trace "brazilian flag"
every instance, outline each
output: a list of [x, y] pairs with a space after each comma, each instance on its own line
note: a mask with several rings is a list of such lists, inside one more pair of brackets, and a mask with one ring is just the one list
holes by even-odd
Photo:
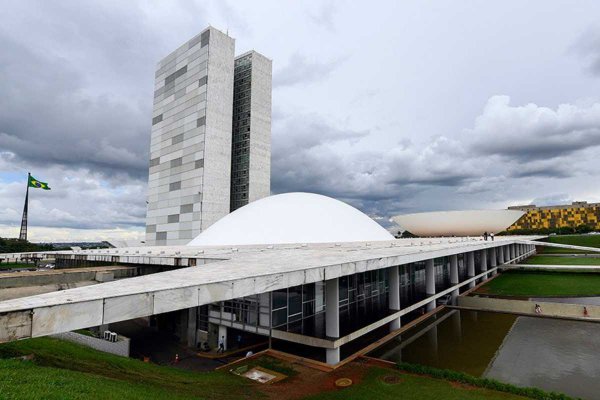
[[51, 190], [51, 189], [48, 185], [48, 183], [43, 182], [39, 181], [32, 176], [30, 174], [29, 177], [28, 187], [36, 188], [40, 188], [46, 190]]

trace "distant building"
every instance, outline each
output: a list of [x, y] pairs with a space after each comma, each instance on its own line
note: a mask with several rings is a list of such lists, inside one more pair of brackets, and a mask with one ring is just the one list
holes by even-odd
[[[210, 26], [174, 51], [158, 63], [156, 71], [150, 157], [147, 213], [146, 220], [146, 245], [184, 245], [212, 224], [230, 212], [234, 203], [231, 194], [232, 188], [241, 201], [235, 203], [239, 206], [270, 194], [271, 65], [271, 61], [253, 51], [234, 60], [236, 40]], [[250, 61], [249, 76], [240, 68], [246, 58]], [[243, 104], [234, 111], [234, 96]], [[245, 153], [237, 155], [232, 157], [232, 150]], [[232, 182], [232, 165], [235, 169], [235, 180]], [[245, 123], [243, 133], [240, 121]]]
[[510, 226], [507, 230], [536, 229], [541, 229], [576, 228], [584, 225], [596, 230], [600, 230], [600, 203], [589, 203], [585, 201], [578, 201], [568, 205], [558, 205], [538, 207], [534, 205], [521, 205], [508, 207], [509, 210], [517, 210], [524, 211], [526, 214]]

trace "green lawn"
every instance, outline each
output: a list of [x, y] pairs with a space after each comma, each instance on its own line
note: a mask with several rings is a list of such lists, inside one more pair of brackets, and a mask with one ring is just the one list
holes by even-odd
[[[600, 235], [557, 235], [555, 236], [549, 236], [547, 240], [548, 242], [555, 243], [571, 245], [575, 245], [589, 247], [596, 247], [600, 248]], [[583, 251], [566, 249], [546, 247], [543, 252], [546, 253], [579, 253]]]
[[[340, 390], [323, 393], [307, 398], [313, 400], [336, 400], [371, 399], [436, 400], [442, 399], [447, 400], [468, 400], [483, 399], [490, 400], [525, 399], [525, 397], [518, 396], [511, 394], [457, 384], [446, 381], [423, 376], [404, 374], [392, 370], [374, 367], [370, 369], [363, 381], [359, 384]], [[397, 376], [399, 380], [397, 383], [386, 383], [383, 378], [387, 376]]]
[[[111, 399], [219, 399], [262, 398], [252, 382], [222, 371], [206, 373], [186, 371], [174, 368], [161, 366], [99, 352], [79, 345], [50, 338], [38, 338], [0, 345], [0, 399], [90, 399], [94, 398]], [[11, 360], [6, 358], [35, 353], [34, 361]]]
[[600, 258], [584, 257], [574, 257], [546, 256], [543, 255], [539, 256], [534, 256], [530, 257], [523, 262], [523, 264], [531, 264], [554, 265], [600, 265]]
[[[79, 345], [50, 338], [37, 338], [0, 345], [0, 399], [56, 400], [83, 399], [133, 400], [162, 399], [174, 400], [193, 399], [227, 400], [232, 399], [260, 399], [268, 397], [261, 389], [266, 387], [224, 371], [202, 372], [192, 372], [103, 353]], [[363, 380], [348, 388], [326, 392], [310, 398], [315, 399], [364, 399], [368, 398], [387, 399], [485, 399], [492, 400], [525, 399], [519, 396], [487, 389], [479, 388], [422, 375], [402, 373], [397, 370], [371, 367]], [[267, 357], [249, 362], [249, 366], [258, 365], [292, 376], [278, 398], [282, 400], [288, 398], [286, 390], [293, 390], [295, 366]], [[29, 362], [11, 357], [33, 354], [35, 358]], [[396, 382], [383, 381], [386, 376], [398, 377]]]
[[501, 274], [479, 289], [478, 292], [489, 294], [507, 296], [540, 297], [561, 296], [593, 296], [600, 295], [600, 274], [586, 273], [540, 272], [512, 271], [508, 271]]
[[32, 267], [30, 268], [35, 268], [35, 265], [33, 264], [19, 263], [9, 263], [1, 262], [0, 265], [0, 270], [6, 269], [17, 268], [27, 268]]

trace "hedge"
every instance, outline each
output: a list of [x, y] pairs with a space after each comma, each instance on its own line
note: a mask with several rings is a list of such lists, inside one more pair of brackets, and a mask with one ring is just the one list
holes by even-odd
[[444, 369], [440, 369], [421, 365], [406, 363], [398, 363], [397, 367], [403, 371], [417, 374], [428, 375], [432, 377], [466, 384], [476, 387], [484, 388], [513, 394], [539, 400], [574, 400], [574, 398], [561, 393], [553, 392], [547, 392], [537, 388], [525, 387], [519, 387], [514, 385], [501, 382], [493, 379], [485, 378], [480, 378], [464, 373], [456, 371]]

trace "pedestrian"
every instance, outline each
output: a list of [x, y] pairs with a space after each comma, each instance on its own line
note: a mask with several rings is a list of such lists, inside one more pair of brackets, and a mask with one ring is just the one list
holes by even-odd
[[483, 235], [484, 241], [487, 241], [488, 237], [488, 234], [486, 230]]
[[537, 314], [541, 314], [542, 312], [541, 308], [539, 304], [536, 304], [535, 307], [535, 313]]
[[583, 310], [584, 317], [588, 317], [589, 315], [588, 316], [588, 311], [586, 305], [585, 307], [584, 305]]
[[223, 335], [220, 340], [219, 340], [217, 353], [224, 353], [225, 349], [224, 347], [225, 345], [225, 338]]
[[494, 235], [491, 231], [490, 234], [491, 241], [494, 241]]
[[176, 353], [174, 362], [175, 364], [179, 363], [179, 355], [177, 354]]

